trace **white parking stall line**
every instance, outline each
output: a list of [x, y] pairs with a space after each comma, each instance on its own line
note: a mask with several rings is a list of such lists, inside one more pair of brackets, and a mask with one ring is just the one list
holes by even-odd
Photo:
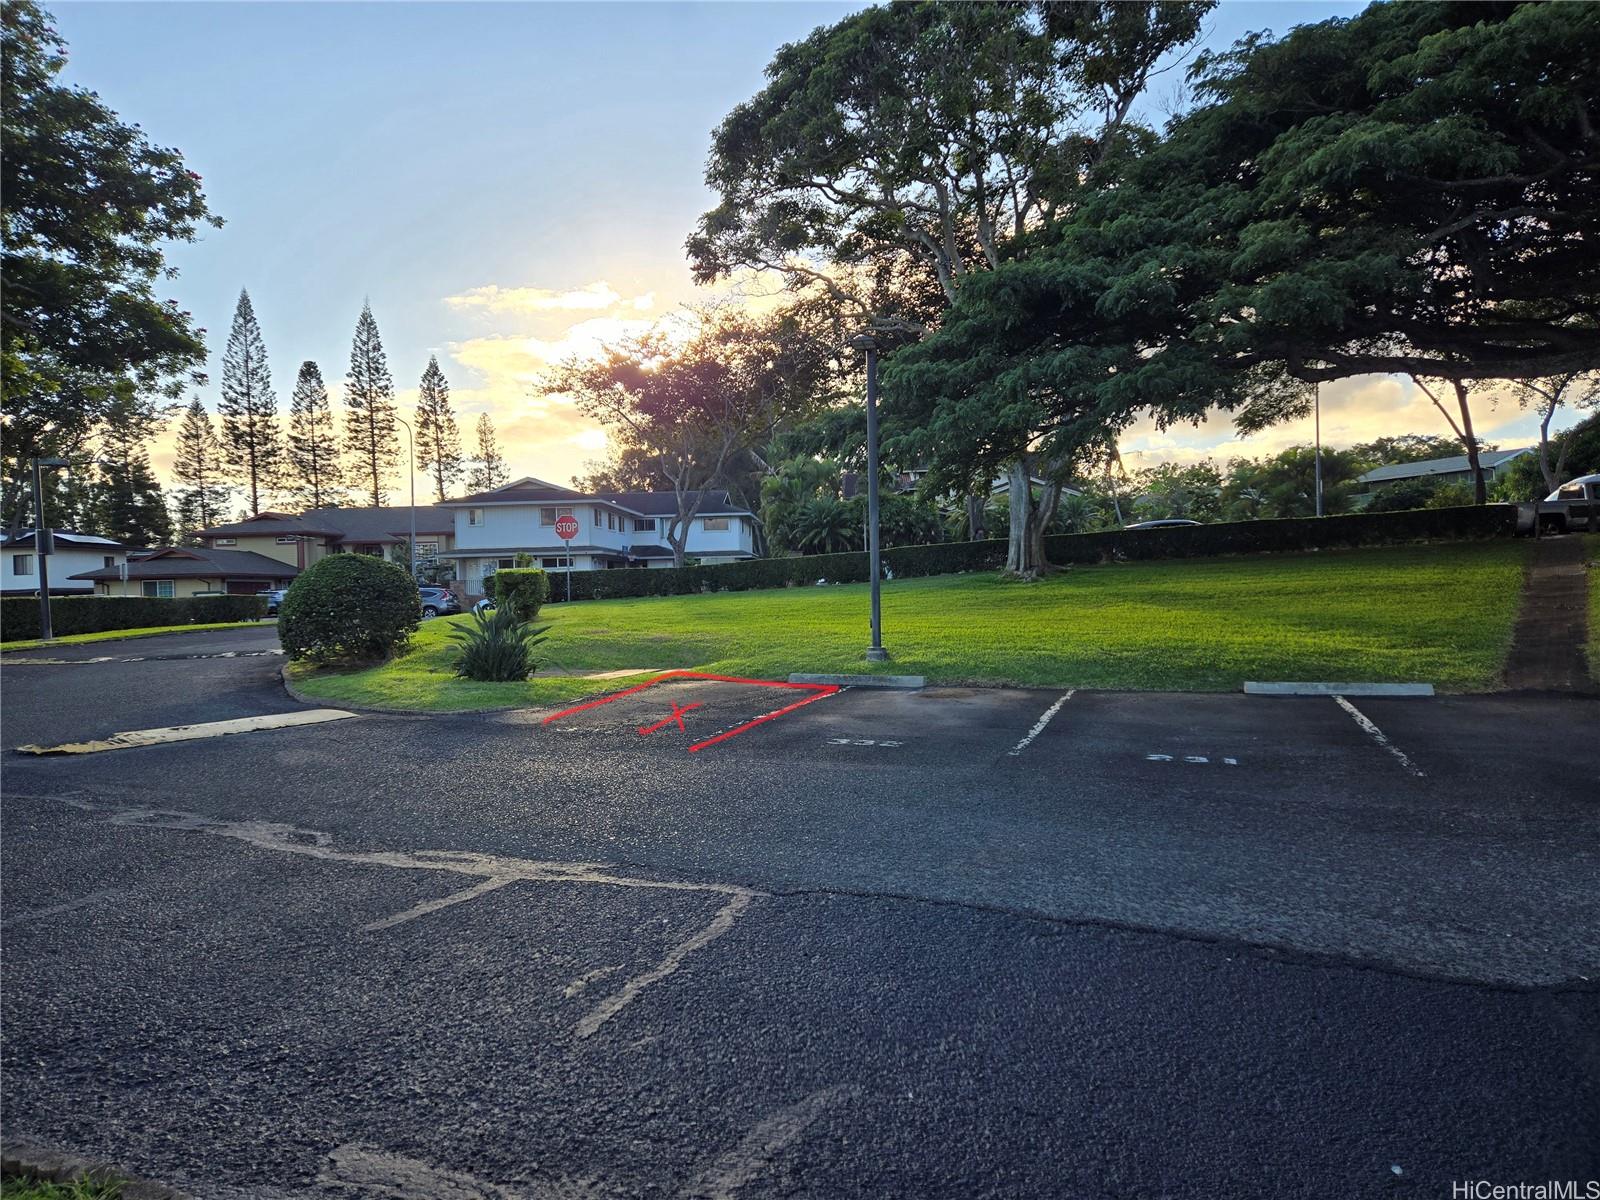
[[1394, 757], [1406, 771], [1418, 778], [1425, 777], [1424, 772], [1367, 717], [1343, 695], [1335, 695], [1331, 698], [1351, 716], [1358, 726]]
[[1040, 735], [1048, 724], [1075, 692], [1075, 689], [1070, 689], [1053, 703], [1043, 714], [1031, 729], [1014, 748], [1007, 752], [1009, 756], [1018, 756]]
[[117, 732], [104, 739], [53, 745], [22, 745], [15, 748], [18, 752], [35, 755], [70, 755], [95, 753], [269, 730], [296, 727], [354, 718], [357, 714], [344, 710], [321, 708], [161, 728]]

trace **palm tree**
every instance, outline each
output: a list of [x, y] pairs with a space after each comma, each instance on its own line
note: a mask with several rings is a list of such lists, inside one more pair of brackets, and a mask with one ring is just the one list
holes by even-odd
[[846, 502], [831, 497], [819, 497], [806, 502], [801, 508], [792, 525], [795, 544], [804, 551], [811, 553], [833, 553], [860, 548], [861, 543], [855, 508]]

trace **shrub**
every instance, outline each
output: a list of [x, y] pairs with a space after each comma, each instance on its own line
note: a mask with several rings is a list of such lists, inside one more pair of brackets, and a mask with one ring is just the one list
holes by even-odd
[[[238, 595], [173, 598], [102, 596], [52, 597], [52, 631], [56, 637], [121, 630], [201, 623], [215, 623], [259, 619], [265, 615], [266, 605], [264, 597]], [[0, 636], [9, 641], [37, 638], [40, 632], [38, 599], [33, 596], [0, 597]]]
[[[1380, 545], [1435, 539], [1445, 540], [1513, 536], [1517, 511], [1508, 504], [1313, 518], [1294, 518], [1045, 536], [1048, 560], [1061, 565]], [[750, 560], [720, 565], [657, 569], [577, 571], [571, 576], [573, 600], [658, 596], [830, 583], [866, 582], [869, 577], [868, 554], [857, 552]], [[1000, 569], [1006, 561], [1007, 542], [995, 540], [892, 547], [881, 552], [885, 568], [897, 578]]]
[[367, 660], [385, 657], [402, 647], [421, 619], [418, 590], [404, 569], [371, 555], [340, 554], [324, 557], [301, 574], [288, 589], [279, 610], [279, 637], [285, 651], [293, 658], [322, 663], [344, 660]]
[[452, 667], [457, 676], [477, 681], [494, 682], [513, 682], [525, 679], [538, 667], [533, 655], [533, 647], [543, 642], [549, 626], [535, 627], [529, 622], [518, 620], [509, 606], [503, 605], [490, 612], [471, 614], [471, 624], [459, 624], [451, 633], [452, 638], [461, 642], [462, 648]]
[[550, 597], [550, 582], [545, 570], [519, 567], [498, 570], [493, 577], [494, 595], [498, 608], [511, 610], [519, 621], [530, 621], [536, 618], [541, 607]]

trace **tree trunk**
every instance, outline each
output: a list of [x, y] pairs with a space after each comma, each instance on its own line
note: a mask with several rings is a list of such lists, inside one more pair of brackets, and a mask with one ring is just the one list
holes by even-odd
[[987, 496], [969, 495], [964, 499], [969, 540], [974, 541], [984, 540], [987, 536], [986, 503]]
[[1474, 488], [1474, 504], [1481, 505], [1487, 504], [1487, 487], [1481, 471], [1479, 443], [1474, 434], [1466, 385], [1461, 380], [1452, 380], [1461, 416], [1462, 439], [1465, 445]]
[[1049, 571], [1051, 566], [1046, 559], [1043, 540], [1045, 529], [1059, 499], [1060, 487], [1057, 483], [1046, 484], [1037, 503], [1033, 498], [1031, 488], [1031, 456], [1022, 453], [1008, 468], [1010, 525], [1006, 573], [1019, 578], [1034, 579]]

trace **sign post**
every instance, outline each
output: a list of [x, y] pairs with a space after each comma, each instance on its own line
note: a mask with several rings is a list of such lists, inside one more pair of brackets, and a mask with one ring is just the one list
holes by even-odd
[[[557, 536], [567, 543], [577, 536], [579, 529], [579, 523], [573, 515], [567, 514], [559, 517], [556, 522], [554, 528]], [[571, 599], [571, 584], [572, 562], [569, 545], [569, 552], [566, 556], [566, 599], [569, 603]]]

